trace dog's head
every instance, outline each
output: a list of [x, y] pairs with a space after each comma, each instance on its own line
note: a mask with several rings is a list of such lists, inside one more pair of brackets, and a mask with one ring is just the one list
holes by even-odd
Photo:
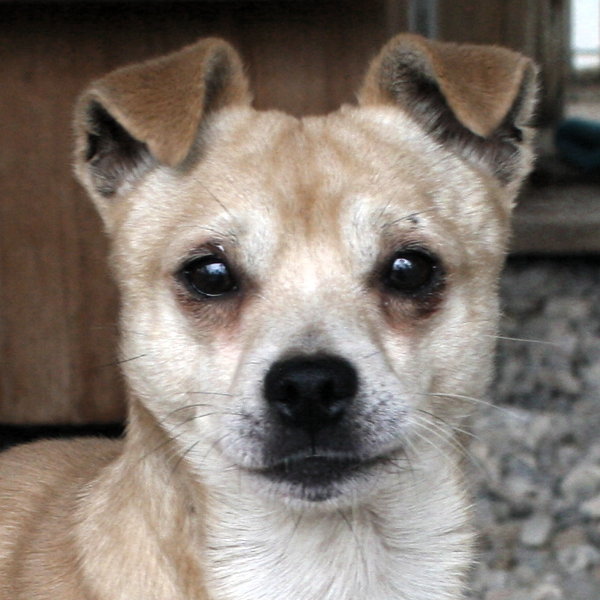
[[134, 406], [143, 405], [180, 448], [179, 452], [200, 476], [253, 481], [277, 496], [312, 501], [351, 498], [393, 461], [439, 448], [482, 393], [487, 382], [497, 319], [496, 283], [506, 243], [512, 201], [530, 163], [528, 124], [535, 90], [535, 71], [529, 59], [499, 48], [433, 43], [413, 35], [395, 37], [371, 64], [356, 106], [346, 106], [328, 116], [297, 119], [278, 112], [259, 112], [251, 108], [247, 82], [236, 53], [223, 41], [207, 39], [161, 59], [121, 69], [93, 84], [80, 101], [76, 116], [76, 171], [93, 198], [111, 236], [114, 268], [121, 289], [124, 367]]

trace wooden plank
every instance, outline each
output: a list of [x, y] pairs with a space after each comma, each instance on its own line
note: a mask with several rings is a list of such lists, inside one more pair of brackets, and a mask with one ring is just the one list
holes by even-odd
[[535, 32], [536, 48], [534, 56], [540, 66], [540, 85], [542, 92], [538, 109], [538, 124], [543, 125], [552, 125], [563, 119], [566, 87], [570, 74], [569, 18], [569, 0], [538, 0], [535, 21], [536, 28]]
[[206, 35], [220, 35], [234, 42], [243, 54], [253, 81], [257, 107], [277, 107], [295, 113], [322, 113], [352, 99], [368, 60], [389, 35], [402, 28], [403, 3], [390, 0], [352, 0], [348, 2], [216, 2], [129, 4], [0, 4], [0, 50], [2, 91], [0, 95], [0, 320], [0, 421], [11, 423], [81, 423], [114, 421], [123, 418], [123, 391], [117, 367], [110, 366], [116, 359], [116, 291], [106, 268], [107, 246], [97, 217], [71, 174], [71, 111], [76, 96], [90, 80], [122, 64], [167, 52]]
[[600, 203], [597, 184], [581, 184], [557, 185], [526, 189], [515, 211], [513, 222], [514, 233], [511, 248], [512, 254], [578, 254], [591, 253], [600, 254]]
[[482, 44], [502, 44], [504, 40], [504, 34], [507, 15], [503, 0], [487, 0], [483, 2], [476, 0], [439, 0], [438, 11], [439, 24], [438, 28], [440, 39], [448, 41]]

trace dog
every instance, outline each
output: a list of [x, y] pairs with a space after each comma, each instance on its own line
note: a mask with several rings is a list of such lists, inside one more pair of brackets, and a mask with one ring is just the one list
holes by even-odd
[[91, 85], [78, 101], [75, 119], [75, 171], [97, 207], [111, 241], [111, 262], [121, 293], [122, 367], [128, 390], [128, 423], [124, 440], [82, 439], [36, 442], [7, 450], [0, 458], [0, 600], [459, 600], [474, 553], [468, 490], [463, 476], [461, 433], [469, 413], [488, 385], [498, 318], [497, 282], [505, 253], [514, 198], [532, 163], [530, 123], [536, 95], [536, 68], [529, 59], [503, 48], [434, 42], [406, 33], [393, 38], [370, 64], [356, 102], [328, 115], [298, 119], [280, 112], [254, 110], [243, 65], [230, 44], [207, 38], [172, 54], [115, 71]]

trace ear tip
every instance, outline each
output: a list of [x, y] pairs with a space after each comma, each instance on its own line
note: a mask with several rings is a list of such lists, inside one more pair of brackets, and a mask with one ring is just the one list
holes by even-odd
[[[83, 167], [87, 168], [86, 180], [97, 182], [93, 191], [103, 192], [110, 183], [111, 191], [119, 189], [123, 182], [132, 182], [158, 163], [176, 168], [188, 157], [199, 134], [199, 125], [207, 114], [229, 106], [250, 104], [251, 97], [241, 58], [232, 45], [221, 38], [212, 37], [200, 39], [174, 52], [144, 61], [123, 66], [92, 82], [77, 99], [74, 109], [73, 126], [75, 137], [75, 161], [80, 177]], [[90, 160], [92, 154], [96, 158], [93, 165]]]
[[432, 42], [425, 37], [419, 34], [408, 32], [402, 32], [391, 38], [386, 44], [383, 49], [384, 50], [391, 48], [396, 48], [400, 49], [403, 47], [409, 48], [414, 47], [418, 47], [419, 49], [429, 47], [429, 45], [437, 42]]
[[392, 50], [400, 54], [402, 50], [423, 52], [427, 55], [448, 53], [457, 51], [464, 56], [473, 53], [479, 55], [486, 53], [499, 55], [508, 61], [512, 58], [516, 66], [538, 70], [535, 62], [523, 53], [500, 45], [488, 44], [466, 43], [442, 40], [433, 40], [416, 33], [404, 32], [396, 35], [389, 40], [378, 54], [382, 56]]
[[533, 61], [516, 51], [498, 46], [470, 44], [431, 40], [412, 33], [401, 33], [392, 38], [372, 61], [359, 94], [359, 102], [364, 105], [395, 105], [422, 126], [427, 134], [444, 144], [454, 144], [453, 148], [466, 155], [467, 150], [475, 152], [491, 165], [499, 177], [509, 173], [516, 148], [523, 141], [511, 136], [517, 129], [526, 128], [534, 110], [537, 87], [537, 67]]
[[199, 38], [195, 41], [165, 56], [159, 58], [159, 60], [166, 59], [170, 57], [188, 55], [197, 55], [200, 60], [207, 55], [211, 56], [220, 55], [233, 63], [242, 66], [242, 60], [240, 55], [234, 46], [228, 41], [219, 37], [208, 37], [206, 38]]
[[511, 94], [521, 87], [521, 93], [534, 97], [537, 84], [538, 67], [532, 59], [517, 51], [497, 45], [474, 44], [432, 40], [415, 33], [400, 33], [390, 39], [373, 60], [367, 72], [363, 88], [358, 97], [366, 101], [379, 98], [386, 97], [385, 91], [414, 79], [416, 73], [424, 80], [430, 80], [442, 88], [444, 95], [464, 94], [470, 89], [472, 94], [476, 94], [485, 89], [485, 94], [495, 95], [500, 99], [505, 94]]

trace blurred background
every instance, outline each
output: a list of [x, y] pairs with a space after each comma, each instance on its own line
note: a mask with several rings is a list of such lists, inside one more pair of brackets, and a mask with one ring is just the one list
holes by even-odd
[[441, 40], [505, 45], [534, 57], [541, 69], [538, 163], [520, 198], [514, 219], [514, 234], [502, 288], [504, 312], [497, 364], [498, 377], [474, 422], [474, 437], [465, 450], [470, 460], [482, 560], [473, 573], [473, 598], [488, 600], [594, 600], [600, 598], [600, 236], [600, 0], [311, 0], [82, 2], [74, 0], [43, 2], [0, 0], [0, 373], [0, 446], [33, 438], [80, 433], [120, 434], [124, 417], [124, 395], [117, 358], [117, 294], [107, 269], [107, 246], [98, 217], [71, 174], [71, 113], [76, 96], [91, 80], [120, 65], [165, 53], [205, 35], [219, 35], [231, 41], [244, 57], [258, 108], [279, 108], [295, 114], [322, 114], [353, 98], [369, 60], [391, 35], [408, 30]]

